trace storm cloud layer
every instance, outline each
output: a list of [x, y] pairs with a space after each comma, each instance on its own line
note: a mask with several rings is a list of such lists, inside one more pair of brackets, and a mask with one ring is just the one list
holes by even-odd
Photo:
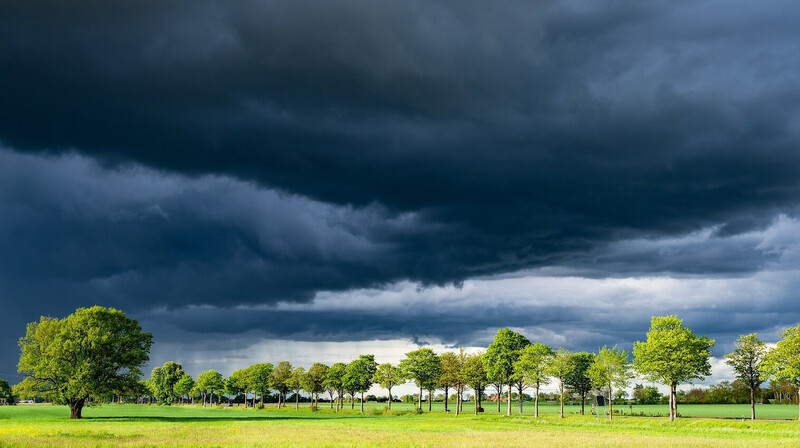
[[[635, 340], [651, 313], [685, 311], [701, 329], [730, 335], [789, 324], [796, 312], [791, 279], [797, 272], [795, 227], [800, 195], [800, 61], [794, 56], [800, 40], [795, 22], [800, 6], [788, 1], [619, 2], [615, 1], [483, 2], [460, 1], [220, 2], [82, 3], [11, 1], [0, 6], [0, 206], [0, 291], [16, 324], [0, 329], [3, 359], [12, 358], [25, 323], [42, 314], [63, 315], [80, 305], [115, 305], [161, 329], [165, 342], [200, 340], [203, 334], [312, 340], [434, 339], [445, 344], [481, 344], [500, 326], [526, 328], [551, 342], [601, 320], [603, 303], [620, 299], [621, 290], [567, 306], [553, 288], [525, 295], [514, 291], [514, 277], [593, 287], [594, 282], [663, 278], [678, 282], [716, 281], [742, 284], [728, 302], [699, 297], [687, 302], [635, 288], [622, 327], [565, 342], [574, 348]], [[741, 291], [771, 282], [779, 288], [757, 299], [761, 321], [725, 320], [736, 327], [722, 331], [701, 309], [713, 302], [718, 316], [733, 316], [750, 306]], [[497, 287], [477, 299], [469, 294], [470, 281], [489, 282]], [[356, 305], [365, 290], [393, 313]], [[323, 310], [329, 294], [343, 302], [334, 310]], [[431, 290], [455, 293], [448, 307]], [[478, 302], [494, 312], [477, 315]], [[0, 375], [14, 369], [4, 360]]]

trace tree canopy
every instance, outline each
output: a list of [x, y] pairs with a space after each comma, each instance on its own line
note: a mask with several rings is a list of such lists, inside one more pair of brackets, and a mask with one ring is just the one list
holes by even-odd
[[388, 409], [391, 409], [392, 399], [392, 388], [397, 385], [402, 384], [404, 380], [399, 369], [391, 364], [389, 363], [379, 364], [372, 380], [374, 383], [378, 383], [381, 387], [387, 389], [389, 394]]
[[347, 365], [343, 381], [345, 386], [349, 391], [354, 392], [361, 393], [361, 412], [364, 413], [364, 394], [373, 384], [373, 377], [377, 369], [377, 365], [372, 354], [360, 355], [358, 359], [354, 360]]
[[418, 405], [418, 409], [422, 410], [422, 391], [429, 385], [438, 381], [441, 370], [441, 361], [431, 348], [423, 348], [406, 353], [405, 357], [399, 364], [403, 377], [414, 381], [419, 388]]
[[[526, 337], [507, 328], [504, 328], [499, 330], [494, 339], [482, 357], [486, 371], [490, 381], [505, 385], [510, 385], [514, 377], [514, 364], [520, 356], [522, 348], [530, 344], [530, 342]], [[511, 415], [511, 401], [509, 392], [509, 397], [507, 415]], [[502, 395], [502, 390], [498, 392]]]
[[96, 306], [89, 308], [81, 308], [63, 319], [44, 317], [27, 325], [26, 334], [19, 342], [21, 352], [18, 370], [26, 376], [20, 386], [28, 393], [36, 393], [46, 397], [57, 403], [69, 405], [71, 413], [70, 418], [81, 418], [81, 410], [89, 397], [109, 397], [125, 393], [136, 388], [141, 374], [140, 366], [149, 359], [149, 354], [152, 343], [152, 335], [143, 331], [136, 320], [128, 318], [123, 312], [115, 309]]
[[167, 361], [163, 366], [154, 368], [151, 373], [151, 388], [155, 398], [159, 404], [171, 405], [179, 397], [179, 393], [175, 391], [175, 387], [178, 382], [185, 373], [181, 365], [172, 361]]
[[800, 419], [800, 324], [798, 327], [788, 328], [784, 330], [781, 334], [782, 339], [776, 343], [776, 347], [768, 351], [760, 370], [768, 376], [777, 379], [786, 381], [794, 385], [798, 394], [798, 419]]
[[739, 336], [736, 342], [734, 351], [726, 355], [726, 363], [733, 368], [737, 378], [745, 383], [750, 390], [751, 420], [755, 420], [755, 392], [760, 386], [764, 380], [760, 370], [759, 370], [767, 352], [766, 344], [758, 338], [755, 333]]
[[534, 343], [524, 346], [520, 352], [519, 357], [514, 364], [514, 368], [515, 376], [521, 378], [530, 386], [534, 388], [534, 413], [535, 417], [539, 417], [539, 392], [541, 386], [549, 384], [550, 378], [547, 372], [550, 361], [554, 354], [552, 347], [542, 343]]
[[[609, 420], [613, 420], [613, 390], [615, 387], [619, 389], [626, 387], [629, 381], [633, 376], [631, 370], [631, 365], [626, 351], [619, 349], [615, 346], [611, 348], [604, 346], [595, 357], [587, 372], [592, 382], [597, 388], [606, 390], [608, 394], [609, 410]], [[573, 356], [573, 372], [576, 359]]]
[[634, 365], [637, 371], [652, 381], [661, 382], [670, 387], [670, 421], [674, 420], [677, 413], [676, 389], [678, 384], [695, 379], [701, 379], [710, 374], [709, 358], [715, 341], [704, 336], [698, 337], [688, 328], [683, 326], [683, 321], [676, 316], [652, 317], [650, 329], [647, 334], [645, 342], [635, 342], [633, 347]]

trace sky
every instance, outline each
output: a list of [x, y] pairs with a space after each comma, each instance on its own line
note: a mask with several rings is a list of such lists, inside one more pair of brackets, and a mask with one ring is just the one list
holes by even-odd
[[120, 308], [155, 336], [148, 369], [174, 359], [194, 375], [211, 367], [225, 374], [256, 362], [333, 363], [373, 352], [379, 362], [396, 362], [415, 348], [481, 350], [503, 326], [550, 345], [589, 351], [616, 344], [626, 350], [645, 337], [652, 316], [677, 314], [695, 333], [715, 339], [710, 383], [733, 377], [722, 358], [739, 335], [754, 332], [773, 343], [783, 328], [800, 324], [800, 58], [799, 3], [791, 1], [432, 1], [195, 1], [142, 2], [7, 1], [0, 6], [0, 301], [5, 315], [0, 330], [0, 377], [17, 382], [18, 339], [38, 316], [64, 317], [79, 307], [98, 305]]

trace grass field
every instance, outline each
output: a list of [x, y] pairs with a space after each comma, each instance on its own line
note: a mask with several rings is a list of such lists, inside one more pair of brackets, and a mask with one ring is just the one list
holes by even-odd
[[[527, 416], [504, 417], [493, 414], [476, 417], [468, 414], [460, 416], [435, 412], [421, 415], [362, 415], [348, 411], [338, 414], [326, 410], [315, 412], [305, 409], [254, 409], [112, 405], [84, 409], [84, 420], [68, 420], [68, 409], [60, 406], [33, 405], [0, 408], [0, 446], [68, 446], [72, 447], [119, 446], [325, 446], [337, 447], [374, 446], [424, 447], [429, 446], [552, 446], [663, 447], [680, 446], [701, 447], [716, 446], [755, 447], [800, 446], [800, 424], [792, 421], [760, 421], [720, 420], [699, 418], [678, 420], [671, 423], [665, 418], [639, 417], [615, 417], [613, 422], [571, 414], [562, 419], [553, 414], [557, 406], [542, 406], [544, 416], [538, 419]], [[383, 405], [370, 404], [367, 414], [377, 414], [383, 409]]]

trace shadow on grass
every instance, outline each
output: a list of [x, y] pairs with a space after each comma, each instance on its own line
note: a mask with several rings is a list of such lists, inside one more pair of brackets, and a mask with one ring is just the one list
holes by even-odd
[[349, 418], [365, 418], [366, 416], [355, 415], [341, 416], [320, 416], [316, 417], [304, 416], [277, 416], [273, 415], [267, 416], [261, 416], [255, 415], [253, 416], [210, 416], [206, 417], [192, 416], [181, 417], [179, 416], [101, 416], [83, 417], [82, 420], [105, 421], [131, 421], [144, 422], [148, 421], [159, 422], [207, 422], [222, 421], [226, 422], [241, 421], [266, 421], [297, 420], [319, 420]]

